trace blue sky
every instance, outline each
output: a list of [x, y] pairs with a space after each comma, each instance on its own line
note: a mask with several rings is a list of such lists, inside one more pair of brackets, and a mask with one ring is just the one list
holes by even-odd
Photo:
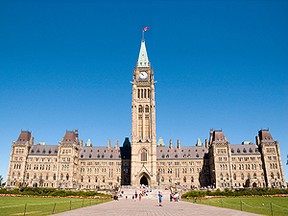
[[85, 143], [89, 137], [94, 146], [106, 146], [109, 138], [114, 145], [117, 138], [122, 145], [125, 137], [130, 137], [131, 129], [131, 80], [140, 47], [141, 31], [144, 26], [151, 26], [145, 35], [148, 55], [155, 72], [156, 86], [157, 137], [161, 136], [167, 145], [171, 138], [176, 146], [176, 139], [181, 139], [181, 145], [195, 145], [197, 137], [204, 141], [208, 137], [210, 128], [221, 129], [232, 144], [238, 144], [245, 140], [254, 141], [260, 128], [269, 128], [273, 137], [279, 141], [286, 178], [288, 180], [288, 172], [286, 164], [288, 133], [288, 93], [288, 1], [226, 1], [163, 1], [94, 1], [90, 0], [68, 1], [29, 1], [1, 0], [0, 5], [0, 109], [1, 116], [0, 125], [0, 173], [6, 178], [12, 141], [16, 140], [21, 130], [31, 130], [36, 142], [44, 142], [55, 146], [64, 135], [66, 130], [79, 129], [80, 137]]

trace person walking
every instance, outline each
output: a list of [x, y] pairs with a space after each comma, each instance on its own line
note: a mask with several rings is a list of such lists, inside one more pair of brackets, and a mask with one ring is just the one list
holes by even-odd
[[162, 206], [162, 200], [163, 196], [161, 192], [159, 190], [158, 194], [159, 206], [163, 207]]

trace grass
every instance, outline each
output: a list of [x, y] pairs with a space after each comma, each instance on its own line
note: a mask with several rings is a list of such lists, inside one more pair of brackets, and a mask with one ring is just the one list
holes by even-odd
[[0, 216], [7, 216], [12, 215], [10, 216], [24, 215], [24, 211], [26, 215], [50, 215], [54, 213], [57, 213], [66, 211], [87, 206], [98, 204], [109, 201], [111, 199], [91, 199], [69, 198], [56, 198], [30, 197], [26, 197], [0, 197]]
[[[259, 196], [255, 197], [230, 197], [220, 198], [202, 199], [198, 198], [195, 203], [202, 204], [211, 205], [213, 206], [233, 209], [240, 210], [253, 213], [265, 215], [281, 216], [285, 216], [288, 215], [288, 197], [262, 197]], [[193, 198], [187, 201], [189, 201], [194, 202]]]

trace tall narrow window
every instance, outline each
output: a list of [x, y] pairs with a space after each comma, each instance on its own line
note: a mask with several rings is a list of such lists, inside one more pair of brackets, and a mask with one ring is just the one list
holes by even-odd
[[150, 126], [149, 115], [145, 115], [145, 138], [149, 139], [150, 137]]
[[144, 112], [143, 111], [143, 109], [142, 105], [140, 105], [138, 111], [140, 113]]
[[143, 137], [143, 124], [142, 115], [139, 115], [138, 118], [138, 137], [141, 138]]
[[141, 152], [141, 161], [147, 161], [147, 150], [146, 149], [142, 149]]
[[145, 107], [145, 113], [149, 113], [149, 106], [147, 104]]

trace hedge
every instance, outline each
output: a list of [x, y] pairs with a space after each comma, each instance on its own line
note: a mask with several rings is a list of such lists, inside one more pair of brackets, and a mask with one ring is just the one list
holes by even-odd
[[266, 195], [285, 194], [288, 194], [288, 189], [276, 189], [270, 188], [272, 189], [264, 188], [255, 188], [251, 189], [241, 189], [233, 191], [231, 190], [225, 189], [224, 191], [220, 191], [220, 189], [218, 189], [215, 191], [209, 191], [211, 190], [203, 191], [199, 191], [195, 190], [189, 191], [182, 195], [182, 198], [187, 198], [191, 197], [195, 198], [196, 197], [215, 196], [251, 196], [255, 195], [259, 196]]
[[99, 193], [95, 191], [87, 191], [89, 192], [83, 191], [72, 191], [60, 190], [53, 188], [42, 188], [24, 187], [26, 188], [14, 189], [10, 190], [4, 189], [5, 188], [0, 189], [0, 194], [17, 194], [22, 195], [41, 196], [58, 196], [62, 197], [71, 196], [88, 196], [86, 197], [99, 196], [105, 198], [111, 197], [111, 195], [110, 195]]

